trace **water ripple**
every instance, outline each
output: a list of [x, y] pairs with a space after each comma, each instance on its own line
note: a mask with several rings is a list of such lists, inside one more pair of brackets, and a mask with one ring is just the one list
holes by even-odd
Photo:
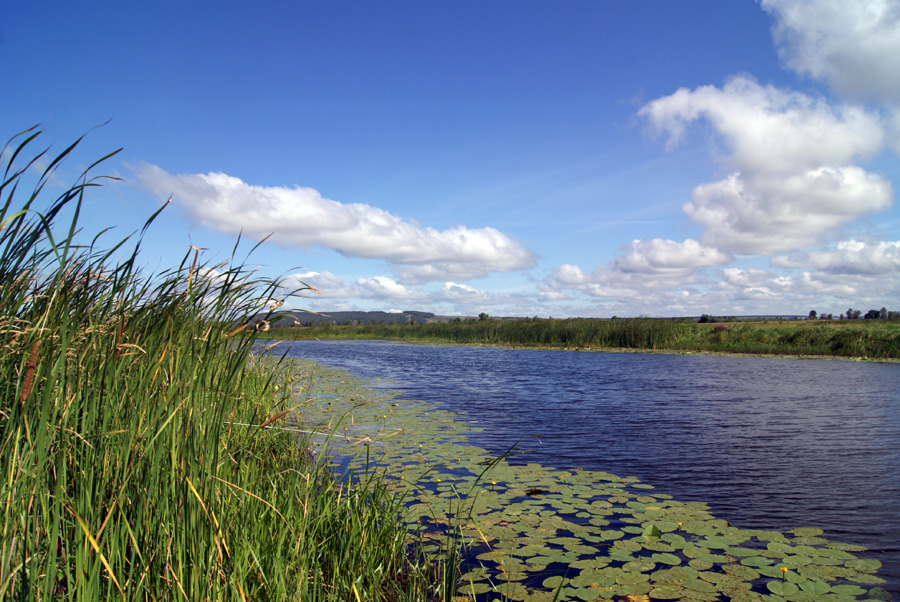
[[290, 354], [348, 368], [362, 377], [387, 379], [407, 397], [440, 403], [486, 430], [470, 437], [472, 443], [499, 454], [514, 445], [535, 451], [512, 459], [565, 469], [582, 468], [636, 477], [681, 500], [706, 501], [716, 515], [740, 527], [784, 530], [804, 526], [823, 527], [828, 538], [863, 545], [882, 561], [890, 592], [900, 594], [900, 382], [900, 365], [821, 360], [569, 352], [364, 343], [303, 342], [293, 342]]

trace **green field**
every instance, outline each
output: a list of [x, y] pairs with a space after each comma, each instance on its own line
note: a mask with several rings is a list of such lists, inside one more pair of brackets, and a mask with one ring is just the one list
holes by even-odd
[[615, 318], [611, 319], [494, 319], [426, 324], [300, 327], [273, 329], [261, 335], [271, 339], [371, 339], [446, 344], [491, 345], [588, 350], [633, 350], [810, 356], [828, 356], [885, 360], [900, 359], [900, 320], [797, 320], [741, 321], [700, 323], [686, 319]]

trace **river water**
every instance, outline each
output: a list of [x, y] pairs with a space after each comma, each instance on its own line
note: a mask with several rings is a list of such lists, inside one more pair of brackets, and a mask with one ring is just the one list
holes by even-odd
[[469, 435], [470, 442], [498, 454], [513, 446], [534, 451], [511, 459], [564, 469], [582, 468], [635, 477], [682, 501], [706, 501], [713, 514], [740, 528], [784, 531], [796, 527], [821, 527], [827, 539], [866, 546], [884, 567], [878, 574], [889, 581], [884, 587], [900, 600], [900, 364], [752, 357], [611, 353], [431, 346], [370, 342], [290, 341], [288, 355], [346, 368], [359, 377], [388, 379], [388, 388], [401, 390], [404, 397], [435, 403], [486, 430]]

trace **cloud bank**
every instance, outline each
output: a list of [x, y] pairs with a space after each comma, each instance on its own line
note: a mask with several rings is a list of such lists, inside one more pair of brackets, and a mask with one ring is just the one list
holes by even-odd
[[823, 242], [838, 235], [838, 227], [868, 213], [888, 209], [894, 195], [889, 181], [850, 162], [872, 156], [884, 147], [885, 134], [879, 115], [853, 104], [833, 107], [823, 100], [800, 93], [764, 86], [743, 75], [729, 80], [723, 87], [705, 86], [692, 90], [683, 89], [645, 105], [639, 112], [655, 131], [669, 135], [667, 148], [678, 144], [690, 123], [703, 120], [712, 127], [721, 163], [732, 172], [725, 179], [697, 186], [683, 208], [688, 217], [703, 227], [702, 243], [734, 254], [759, 255], [789, 251]]
[[797, 72], [828, 83], [835, 92], [846, 98], [900, 103], [900, 72], [897, 68], [897, 58], [900, 54], [900, 4], [895, 0], [762, 0], [762, 7], [776, 18], [776, 24], [773, 32], [779, 55], [786, 65]]
[[367, 204], [346, 204], [325, 198], [315, 189], [303, 187], [267, 187], [250, 185], [235, 177], [220, 173], [173, 175], [154, 165], [143, 164], [135, 169], [136, 176], [145, 188], [162, 198], [170, 195], [192, 220], [215, 231], [234, 235], [241, 233], [257, 240], [270, 236], [269, 240], [285, 248], [308, 248], [319, 246], [332, 249], [345, 256], [384, 260], [397, 265], [401, 280], [412, 282], [483, 277], [490, 272], [505, 272], [531, 267], [535, 260], [534, 254], [524, 246], [496, 229], [488, 227], [475, 229], [457, 226], [443, 230], [423, 226]]
[[[635, 241], [610, 261], [587, 272], [571, 264], [557, 267], [541, 286], [545, 300], [571, 300], [566, 291], [626, 302], [663, 304], [671, 310], [728, 306], [739, 309], [783, 303], [816, 303], [823, 298], [895, 297], [898, 288], [889, 277], [900, 272], [900, 242], [841, 240], [843, 229], [860, 218], [890, 208], [894, 194], [891, 182], [861, 166], [889, 146], [900, 153], [900, 72], [895, 65], [900, 54], [900, 0], [760, 0], [763, 8], [774, 17], [773, 35], [781, 62], [798, 73], [826, 83], [841, 101], [761, 84], [749, 75], [736, 75], [721, 85], [684, 88], [646, 104], [637, 112], [654, 134], [666, 136], [667, 151], [684, 142], [690, 130], [705, 125], [714, 159], [725, 175], [719, 180], [698, 184], [682, 207], [686, 216], [702, 230], [698, 241]], [[715, 283], [708, 279], [709, 268], [723, 266], [740, 257], [771, 257], [769, 265], [789, 271], [781, 275], [764, 269], [727, 267], [719, 272]]]

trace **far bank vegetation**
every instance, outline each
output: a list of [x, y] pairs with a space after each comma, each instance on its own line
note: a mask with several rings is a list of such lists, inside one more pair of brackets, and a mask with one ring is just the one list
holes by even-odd
[[533, 318], [513, 319], [495, 319], [489, 318], [420, 324], [399, 324], [337, 325], [285, 328], [273, 328], [265, 337], [275, 339], [359, 339], [478, 345], [482, 344], [518, 347], [537, 347], [594, 350], [611, 349], [758, 354], [832, 356], [877, 359], [900, 359], [900, 319], [766, 320], [725, 319], [705, 316], [707, 320], [650, 318], [574, 319]]

